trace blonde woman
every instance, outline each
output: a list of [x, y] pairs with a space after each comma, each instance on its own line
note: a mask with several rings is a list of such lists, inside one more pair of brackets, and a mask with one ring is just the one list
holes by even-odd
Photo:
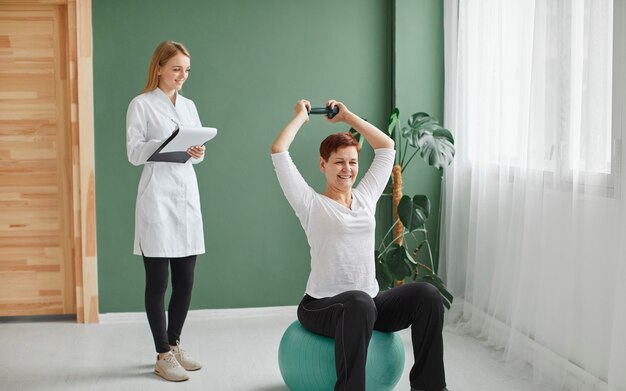
[[[147, 82], [142, 94], [134, 98], [129, 104], [126, 123], [128, 160], [134, 165], [143, 165], [136, 202], [134, 253], [143, 257], [146, 278], [145, 295], [145, 307], [157, 354], [155, 373], [169, 381], [183, 381], [189, 379], [188, 371], [198, 370], [203, 366], [187, 354], [180, 346], [180, 338], [191, 300], [196, 256], [205, 253], [203, 227], [197, 181], [193, 165], [203, 162], [205, 146], [194, 146], [188, 149], [190, 159], [185, 163], [153, 162], [147, 160], [162, 141], [168, 138], [178, 125], [202, 126], [194, 102], [181, 95], [180, 91], [190, 73], [190, 54], [182, 43], [166, 41], [157, 45], [150, 62]], [[169, 280], [169, 269], [171, 269], [172, 292], [166, 317], [164, 300]]]

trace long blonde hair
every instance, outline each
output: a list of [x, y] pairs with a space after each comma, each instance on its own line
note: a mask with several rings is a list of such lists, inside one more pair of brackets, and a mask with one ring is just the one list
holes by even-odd
[[150, 62], [147, 82], [142, 92], [148, 92], [153, 90], [158, 87], [159, 81], [159, 68], [165, 65], [167, 61], [179, 53], [181, 53], [190, 58], [190, 54], [184, 45], [181, 43], [173, 41], [163, 41], [158, 45], [154, 51]]

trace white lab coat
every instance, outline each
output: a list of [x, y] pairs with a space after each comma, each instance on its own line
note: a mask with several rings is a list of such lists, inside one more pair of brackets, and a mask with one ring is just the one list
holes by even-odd
[[196, 159], [192, 158], [185, 163], [149, 162], [147, 160], [161, 142], [170, 136], [177, 125], [202, 126], [194, 103], [181, 95], [176, 96], [176, 107], [161, 89], [157, 89], [137, 96], [130, 102], [127, 113], [127, 152], [130, 163], [144, 166], [138, 188], [135, 213], [135, 223], [134, 254], [150, 257], [174, 258], [205, 253], [203, 226], [200, 206], [198, 186], [193, 164], [201, 162], [203, 158]]

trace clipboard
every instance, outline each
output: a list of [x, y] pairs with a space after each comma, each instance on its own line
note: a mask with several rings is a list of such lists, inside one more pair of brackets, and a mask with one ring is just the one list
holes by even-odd
[[149, 161], [158, 162], [184, 163], [192, 157], [186, 152], [189, 147], [197, 145], [202, 145], [216, 136], [217, 132], [217, 128], [201, 127], [196, 127], [178, 126], [174, 131], [157, 149], [147, 160]]

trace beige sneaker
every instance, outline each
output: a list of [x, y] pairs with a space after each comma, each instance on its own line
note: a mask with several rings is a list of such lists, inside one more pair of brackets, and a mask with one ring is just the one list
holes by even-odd
[[177, 341], [177, 346], [173, 347], [171, 351], [178, 362], [185, 370], [189, 371], [193, 371], [198, 370], [202, 368], [202, 364], [188, 355], [181, 347]]
[[164, 355], [161, 360], [157, 354], [157, 360], [154, 371], [156, 374], [169, 381], [184, 381], [189, 379], [189, 376], [186, 370], [182, 367], [174, 356], [174, 354], [170, 351]]

